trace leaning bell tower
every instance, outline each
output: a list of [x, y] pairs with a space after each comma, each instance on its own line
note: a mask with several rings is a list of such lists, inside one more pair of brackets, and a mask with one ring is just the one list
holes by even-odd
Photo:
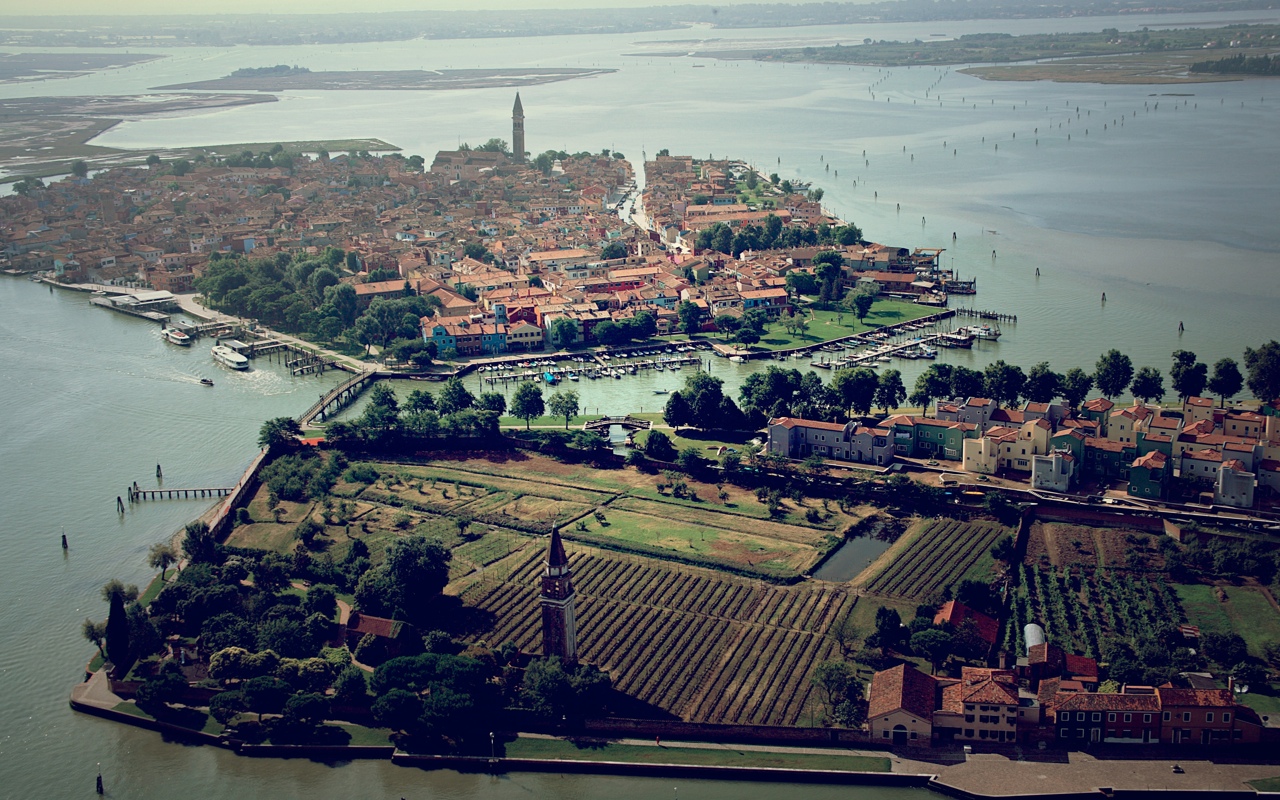
[[517, 162], [525, 162], [525, 143], [524, 114], [519, 93], [517, 92], [514, 103], [513, 112], [512, 153]]
[[577, 652], [575, 606], [575, 596], [568, 559], [558, 530], [553, 530], [544, 564], [540, 597], [543, 637], [543, 655], [548, 656], [558, 656], [566, 662], [577, 662]]

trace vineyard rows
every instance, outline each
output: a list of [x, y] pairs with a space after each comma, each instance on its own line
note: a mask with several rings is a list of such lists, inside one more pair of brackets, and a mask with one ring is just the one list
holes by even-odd
[[[692, 568], [678, 569], [660, 564], [587, 552], [570, 555], [577, 593], [580, 658], [609, 671], [618, 690], [690, 721], [795, 725], [810, 697], [809, 675], [819, 662], [835, 657], [838, 648], [824, 634], [832, 622], [848, 614], [857, 598], [837, 588], [775, 587]], [[511, 641], [527, 653], [541, 649], [541, 619], [537, 600], [542, 558], [539, 548], [529, 548], [503, 582], [477, 581], [462, 594], [465, 603], [492, 614], [493, 627], [481, 637], [492, 644]]]
[[1091, 571], [1080, 568], [1045, 570], [1023, 564], [1019, 576], [1019, 587], [1013, 598], [1011, 613], [1004, 633], [1004, 646], [1014, 652], [1024, 653], [1023, 626], [1033, 622], [1044, 627], [1047, 639], [1072, 652], [1095, 658], [1101, 656], [1101, 643], [1109, 636], [1137, 639], [1186, 619], [1175, 589], [1166, 581], [1144, 575], [1106, 570]]
[[899, 556], [870, 581], [867, 587], [868, 591], [883, 595], [910, 598], [926, 598], [938, 591], [959, 582], [964, 575], [1007, 530], [995, 524], [965, 522], [954, 520], [934, 520], [918, 533]]

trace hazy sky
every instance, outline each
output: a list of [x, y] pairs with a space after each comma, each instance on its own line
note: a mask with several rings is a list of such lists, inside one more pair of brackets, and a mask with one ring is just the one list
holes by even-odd
[[324, 13], [362, 11], [371, 12], [396, 11], [441, 10], [571, 8], [602, 8], [623, 6], [634, 7], [691, 4], [719, 6], [758, 2], [798, 2], [802, 0], [718, 0], [714, 3], [697, 0], [360, 0], [356, 3], [352, 0], [191, 0], [179, 3], [168, 0], [46, 0], [38, 3], [4, 0], [0, 5], [0, 15], [91, 14], [165, 14], [268, 13]]

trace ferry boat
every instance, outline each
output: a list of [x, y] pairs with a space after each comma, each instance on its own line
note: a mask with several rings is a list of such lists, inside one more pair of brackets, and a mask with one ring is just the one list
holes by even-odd
[[988, 324], [983, 324], [958, 328], [957, 333], [964, 334], [970, 334], [978, 339], [995, 340], [1001, 336], [1001, 332], [999, 328], [994, 328]]
[[223, 345], [214, 345], [211, 350], [214, 360], [232, 369], [239, 370], [246, 370], [248, 367], [248, 359], [231, 348]]
[[176, 328], [165, 328], [162, 332], [166, 340], [173, 344], [181, 346], [190, 346], [192, 343], [192, 338], [187, 334]]

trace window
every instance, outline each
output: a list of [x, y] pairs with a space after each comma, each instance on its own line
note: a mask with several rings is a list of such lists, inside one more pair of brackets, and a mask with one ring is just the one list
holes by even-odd
[[1212, 723], [1214, 720], [1214, 712], [1207, 712], [1205, 721], [1208, 723]]
[[1222, 722], [1227, 723], [1231, 721], [1231, 712], [1222, 712]]
[[909, 735], [910, 739], [914, 740], [918, 738], [918, 735], [916, 731], [911, 731]]
[[1124, 715], [1124, 719], [1123, 721], [1127, 723], [1132, 722], [1132, 716], [1134, 716], [1130, 713], [1125, 713]]
[[1189, 722], [1191, 718], [1191, 712], [1182, 712], [1182, 721]]
[[1063, 711], [1061, 714], [1062, 721], [1066, 722], [1071, 720], [1071, 712], [1067, 711]]
[[1152, 715], [1148, 713], [1143, 715], [1143, 722], [1146, 723], [1150, 723], [1152, 720]]
[[1116, 722], [1116, 713], [1110, 711], [1107, 716], [1107, 722]]
[[1082, 739], [1084, 738], [1085, 734], [1085, 730], [1082, 728], [1076, 728], [1076, 737]]
[[972, 738], [974, 734], [974, 729], [964, 729], [964, 736], [967, 738]]
[[883, 732], [882, 730], [882, 738], [886, 739], [890, 738], [890, 733], [888, 730], [884, 730]]
[[1171, 717], [1171, 712], [1165, 711], [1162, 716], [1163, 721], [1170, 721]]
[[1095, 723], [1101, 721], [1101, 712], [1093, 712], [1092, 719]]

